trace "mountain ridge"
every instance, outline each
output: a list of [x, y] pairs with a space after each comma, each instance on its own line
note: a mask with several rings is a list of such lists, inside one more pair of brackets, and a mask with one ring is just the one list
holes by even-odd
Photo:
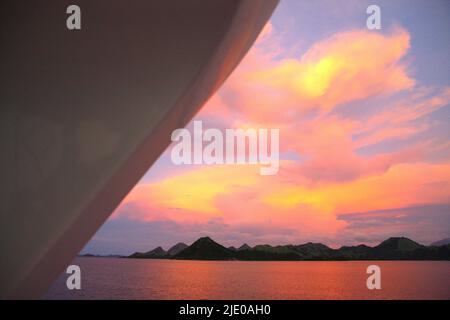
[[[450, 260], [450, 244], [439, 246], [428, 246], [422, 245], [406, 237], [392, 237], [387, 239], [376, 246], [372, 247], [362, 244], [354, 246], [343, 246], [337, 249], [331, 248], [321, 243], [314, 243], [310, 242], [298, 245], [280, 245], [274, 246], [266, 244], [251, 247], [246, 244], [244, 244], [238, 248], [232, 247], [226, 247], [216, 242], [209, 237], [201, 237], [189, 246], [183, 243], [179, 243], [167, 251], [159, 247], [145, 253], [136, 252], [124, 258], [161, 259], [194, 260], [232, 260], [255, 261], [335, 261], [358, 260]], [[172, 250], [177, 246], [177, 250]]]

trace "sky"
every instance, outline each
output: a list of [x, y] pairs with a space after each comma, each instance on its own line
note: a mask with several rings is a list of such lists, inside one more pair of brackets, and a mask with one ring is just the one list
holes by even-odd
[[[375, 245], [391, 236], [406, 236], [425, 245], [450, 236], [450, 2], [446, 0], [418, 1], [360, 1], [340, 0], [308, 1], [289, 0], [282, 1], [250, 51], [216, 94], [212, 96], [193, 120], [202, 120], [204, 128], [278, 128], [280, 132], [280, 168], [276, 175], [263, 176], [259, 174], [260, 165], [174, 165], [170, 157], [172, 145], [161, 156], [84, 248], [81, 253], [108, 254], [129, 254], [135, 251], [147, 251], [159, 246], [167, 249], [178, 242], [191, 243], [201, 236], [209, 236], [225, 246], [247, 244], [298, 244], [308, 242], [321, 242], [332, 247], [360, 244]], [[378, 4], [381, 9], [381, 30], [367, 30], [366, 25], [368, 4]]]

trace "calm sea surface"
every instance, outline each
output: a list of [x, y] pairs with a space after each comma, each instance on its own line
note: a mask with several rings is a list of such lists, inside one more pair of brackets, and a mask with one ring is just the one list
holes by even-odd
[[[65, 283], [68, 275], [62, 274], [43, 298], [47, 299], [450, 299], [450, 262], [410, 261], [296, 262], [199, 261], [151, 260], [104, 258], [80, 258], [73, 262], [81, 267], [82, 290], [68, 290]], [[366, 267], [372, 264], [381, 266], [382, 290], [368, 290], [366, 286]]]

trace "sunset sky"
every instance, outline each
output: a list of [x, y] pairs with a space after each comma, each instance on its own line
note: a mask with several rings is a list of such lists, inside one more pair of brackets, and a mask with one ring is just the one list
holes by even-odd
[[[170, 146], [82, 251], [99, 254], [127, 254], [137, 251], [147, 251], [157, 246], [169, 247], [180, 241], [189, 244], [198, 238], [206, 235], [225, 245], [258, 244], [298, 244], [310, 241], [321, 242], [333, 247], [363, 243], [373, 245], [391, 236], [406, 236], [425, 244], [450, 236], [450, 2], [446, 0], [420, 1], [304, 1], [282, 1], [251, 50], [219, 91], [212, 97], [195, 118], [203, 121], [203, 126], [213, 128], [280, 128], [280, 168], [277, 175], [263, 176], [259, 174], [260, 165], [174, 165], [170, 160]], [[381, 7], [382, 30], [366, 30], [366, 7], [373, 2]]]

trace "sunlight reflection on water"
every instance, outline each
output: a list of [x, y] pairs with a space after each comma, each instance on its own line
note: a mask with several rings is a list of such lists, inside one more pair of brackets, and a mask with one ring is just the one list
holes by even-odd
[[[450, 299], [450, 261], [360, 261], [336, 262], [332, 261], [316, 262], [281, 262], [205, 261], [155, 260], [104, 258], [83, 258], [79, 257], [72, 263], [81, 266], [82, 278], [82, 289], [69, 291], [65, 284], [68, 275], [62, 274], [56, 281], [43, 299]], [[382, 271], [382, 290], [368, 290], [366, 286], [366, 267], [371, 264], [378, 264]]]

